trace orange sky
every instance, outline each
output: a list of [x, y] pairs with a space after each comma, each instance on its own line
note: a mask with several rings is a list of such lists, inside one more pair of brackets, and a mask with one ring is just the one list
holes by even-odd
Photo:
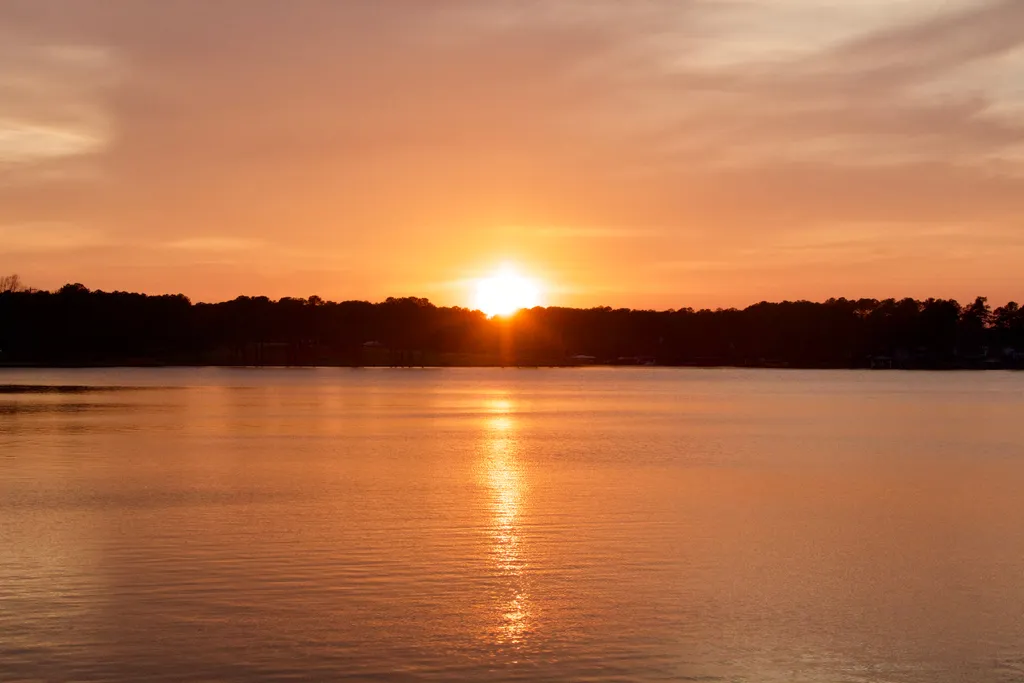
[[19, 272], [28, 284], [47, 289], [75, 280], [93, 288], [185, 293], [195, 300], [220, 300], [244, 293], [378, 300], [390, 295], [423, 295], [440, 304], [471, 304], [471, 281], [509, 261], [547, 283], [547, 303], [665, 308], [742, 305], [763, 299], [885, 296], [1024, 298], [1024, 6], [1020, 0], [587, 0], [376, 0], [370, 3], [321, 0], [3, 0], [0, 14], [0, 272]]

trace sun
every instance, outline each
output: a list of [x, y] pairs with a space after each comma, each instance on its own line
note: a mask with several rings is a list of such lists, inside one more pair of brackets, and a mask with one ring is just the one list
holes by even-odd
[[491, 317], [510, 315], [521, 309], [537, 306], [540, 302], [540, 286], [535, 280], [519, 275], [512, 267], [505, 267], [491, 276], [480, 280], [477, 284], [475, 300], [475, 307]]

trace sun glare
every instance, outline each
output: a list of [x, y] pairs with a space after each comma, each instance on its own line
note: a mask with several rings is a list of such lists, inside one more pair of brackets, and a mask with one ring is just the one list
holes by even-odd
[[540, 302], [540, 288], [537, 282], [522, 276], [512, 269], [507, 267], [492, 276], [478, 281], [474, 306], [489, 316], [501, 316], [510, 315], [521, 309], [537, 306]]

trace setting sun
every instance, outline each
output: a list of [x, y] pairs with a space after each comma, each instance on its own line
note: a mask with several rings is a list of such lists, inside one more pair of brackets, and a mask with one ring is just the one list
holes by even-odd
[[474, 306], [489, 316], [509, 315], [521, 309], [534, 307], [540, 304], [540, 287], [536, 281], [522, 276], [513, 269], [506, 267], [490, 277], [480, 280], [477, 286]]

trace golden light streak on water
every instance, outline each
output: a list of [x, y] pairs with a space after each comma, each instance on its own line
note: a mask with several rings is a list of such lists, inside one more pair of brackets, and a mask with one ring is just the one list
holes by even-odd
[[514, 408], [512, 402], [505, 398], [489, 401], [487, 409], [494, 416], [487, 418], [483, 452], [485, 456], [483, 468], [491, 495], [491, 516], [490, 529], [494, 567], [500, 581], [496, 594], [496, 627], [491, 635], [497, 643], [519, 645], [526, 640], [533, 625], [534, 614], [529, 595], [526, 554], [521, 540], [520, 517], [526, 488], [518, 454]]

